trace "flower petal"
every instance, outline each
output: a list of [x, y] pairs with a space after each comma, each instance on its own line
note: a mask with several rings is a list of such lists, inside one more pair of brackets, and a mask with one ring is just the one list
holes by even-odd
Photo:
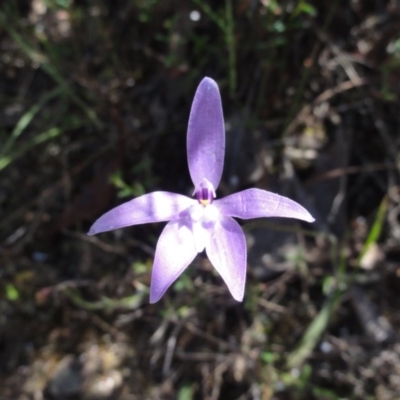
[[246, 276], [246, 242], [244, 234], [239, 224], [231, 218], [227, 217], [221, 217], [215, 225], [211, 239], [206, 248], [207, 255], [215, 268], [219, 273], [227, 285], [231, 293], [235, 300], [240, 301], [243, 299]]
[[198, 253], [202, 252], [205, 248], [207, 242], [210, 235], [210, 231], [205, 227], [203, 225], [201, 221], [192, 221], [191, 226], [191, 230], [193, 235], [194, 243], [196, 250]]
[[199, 253], [203, 251], [208, 241], [213, 230], [215, 224], [219, 217], [219, 211], [212, 204], [205, 207], [200, 204], [195, 204], [187, 210], [188, 223], [190, 224], [196, 249]]
[[246, 219], [266, 217], [279, 217], [294, 218], [310, 222], [316, 221], [306, 209], [296, 202], [288, 198], [263, 190], [254, 188], [239, 192], [218, 200], [213, 203], [223, 215]]
[[87, 235], [94, 235], [99, 233], [129, 226], [134, 225], [155, 222], [161, 222], [179, 218], [180, 213], [192, 205], [197, 203], [196, 200], [175, 193], [165, 192], [154, 192], [144, 195], [122, 204], [109, 211], [103, 215], [93, 224]]
[[170, 286], [188, 266], [197, 254], [194, 244], [193, 237], [191, 230], [185, 219], [172, 221], [167, 224], [162, 232], [157, 244], [152, 273], [150, 293], [150, 303], [154, 303], [159, 300]]
[[220, 181], [223, 169], [225, 148], [225, 133], [223, 113], [219, 89], [215, 81], [210, 78], [204, 78], [198, 86], [192, 105], [189, 119], [187, 137], [187, 150], [189, 170], [194, 186], [198, 187], [203, 178], [206, 178], [216, 189]]

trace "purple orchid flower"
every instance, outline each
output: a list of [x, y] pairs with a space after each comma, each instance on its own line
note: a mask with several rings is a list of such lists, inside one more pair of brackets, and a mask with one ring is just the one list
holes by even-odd
[[314, 218], [299, 204], [285, 197], [261, 189], [248, 189], [217, 200], [215, 192], [220, 182], [223, 169], [225, 148], [225, 128], [220, 93], [216, 82], [209, 78], [204, 78], [198, 87], [192, 104], [187, 133], [187, 148], [189, 171], [193, 183], [195, 199], [174, 193], [160, 191], [146, 194], [116, 207], [103, 215], [95, 222], [88, 233], [90, 235], [138, 224], [169, 221], [162, 232], [157, 244], [152, 272], [150, 292], [150, 303], [156, 303], [198, 254], [205, 249], [208, 257], [227, 285], [233, 297], [238, 301], [243, 300], [246, 274], [246, 260], [247, 256], [245, 236], [240, 226], [232, 217], [247, 219], [265, 217], [282, 217], [295, 218], [313, 223]]

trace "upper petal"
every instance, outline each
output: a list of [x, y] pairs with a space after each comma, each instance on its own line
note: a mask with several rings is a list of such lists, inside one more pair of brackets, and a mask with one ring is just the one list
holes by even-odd
[[241, 228], [237, 222], [231, 218], [227, 217], [221, 217], [215, 225], [211, 239], [206, 247], [206, 252], [212, 264], [219, 273], [227, 285], [233, 297], [238, 301], [242, 301], [243, 297], [246, 277], [246, 242], [244, 234]]
[[198, 86], [192, 105], [189, 119], [187, 137], [187, 150], [189, 170], [194, 186], [197, 187], [204, 178], [208, 179], [216, 189], [220, 181], [223, 169], [225, 148], [225, 133], [223, 113], [219, 89], [215, 81], [210, 78], [204, 78]]
[[239, 192], [218, 200], [213, 203], [223, 215], [246, 219], [265, 217], [281, 217], [294, 218], [310, 222], [315, 220], [306, 209], [296, 202], [286, 197], [263, 190], [254, 188]]
[[152, 273], [150, 292], [150, 303], [154, 303], [158, 301], [169, 287], [179, 276], [193, 260], [197, 253], [194, 244], [192, 233], [186, 219], [179, 219], [181, 220], [172, 221], [167, 224], [161, 234], [157, 244]]
[[116, 207], [104, 214], [93, 224], [88, 233], [90, 235], [94, 235], [98, 233], [112, 230], [128, 226], [146, 223], [166, 221], [178, 218], [180, 213], [195, 203], [195, 200], [179, 194], [162, 191], [149, 193], [122, 204]]

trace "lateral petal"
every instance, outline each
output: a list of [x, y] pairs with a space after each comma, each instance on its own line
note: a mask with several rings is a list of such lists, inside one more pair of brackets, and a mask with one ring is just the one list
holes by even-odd
[[254, 188], [242, 191], [214, 201], [215, 206], [223, 215], [246, 219], [266, 217], [277, 217], [294, 218], [310, 222], [316, 221], [306, 209], [296, 202], [286, 197], [264, 190]]
[[165, 227], [161, 234], [157, 244], [152, 272], [150, 292], [150, 303], [154, 303], [158, 301], [172, 284], [194, 259], [197, 253], [196, 249], [194, 245], [193, 236], [189, 225], [186, 219], [181, 219], [169, 222]]
[[187, 137], [187, 151], [189, 170], [194, 186], [197, 187], [205, 177], [213, 186], [216, 189], [220, 181], [223, 169], [225, 149], [225, 130], [223, 113], [219, 89], [216, 82], [210, 78], [207, 77], [202, 80], [197, 89], [192, 105], [189, 119]]
[[219, 273], [227, 285], [231, 293], [235, 300], [239, 301], [243, 300], [246, 277], [246, 264], [247, 254], [245, 237], [241, 227], [236, 221], [229, 217], [221, 217], [215, 225], [211, 238], [206, 247], [207, 254], [212, 264]]
[[94, 235], [99, 233], [134, 225], [156, 222], [166, 221], [179, 218], [180, 213], [192, 205], [197, 203], [195, 200], [179, 194], [159, 191], [146, 194], [118, 206], [109, 211], [96, 220], [90, 229], [87, 235]]

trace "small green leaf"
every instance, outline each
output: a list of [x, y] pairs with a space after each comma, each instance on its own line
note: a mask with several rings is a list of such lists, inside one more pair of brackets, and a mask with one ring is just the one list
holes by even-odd
[[302, 3], [300, 8], [301, 12], [302, 12], [311, 16], [314, 17], [317, 15], [317, 11], [315, 7], [312, 5], [308, 3]]
[[5, 289], [6, 295], [7, 300], [12, 301], [16, 301], [19, 299], [20, 295], [16, 287], [12, 284], [7, 284]]
[[174, 285], [174, 289], [178, 292], [183, 291], [181, 290], [193, 291], [193, 284], [192, 280], [189, 275], [185, 271], [176, 282]]
[[261, 354], [261, 360], [267, 364], [271, 364], [275, 361], [276, 357], [274, 353], [266, 351]]
[[137, 274], [142, 274], [148, 272], [150, 268], [149, 267], [149, 266], [142, 262], [135, 262], [132, 266], [133, 271]]
[[286, 26], [285, 25], [282, 21], [278, 20], [273, 23], [273, 30], [280, 33], [285, 31], [286, 30]]
[[184, 386], [179, 390], [177, 399], [180, 400], [192, 400], [193, 398], [193, 394], [192, 387], [190, 386]]

